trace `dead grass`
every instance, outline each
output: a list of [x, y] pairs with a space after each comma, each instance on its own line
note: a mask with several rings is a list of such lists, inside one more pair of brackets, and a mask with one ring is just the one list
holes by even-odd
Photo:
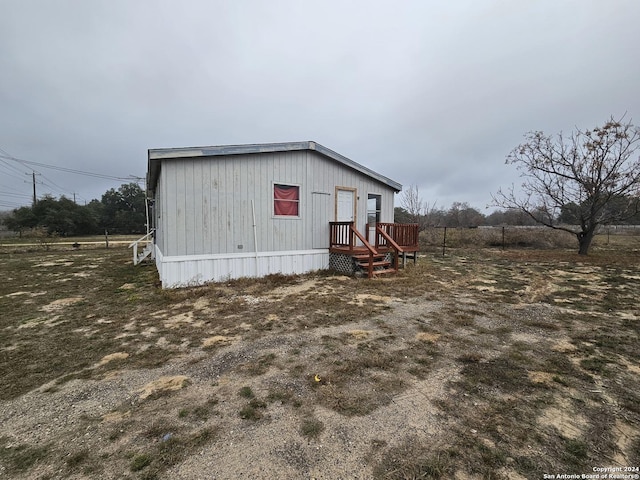
[[455, 471], [453, 467], [453, 453], [437, 451], [434, 454], [434, 448], [430, 447], [426, 441], [410, 436], [394, 447], [387, 449], [380, 460], [373, 468], [373, 478], [381, 480], [386, 479], [433, 479], [452, 478]]
[[[0, 472], [19, 477], [73, 476], [154, 478], [164, 476], [201, 452], [213, 456], [231, 442], [248, 449], [241, 439], [256, 437], [279, 444], [261, 453], [263, 462], [278, 466], [272, 452], [288, 450], [301, 477], [322, 465], [337, 477], [363, 473], [373, 478], [538, 478], [553, 471], [588, 473], [593, 465], [634, 464], [640, 439], [640, 358], [637, 348], [640, 337], [640, 252], [599, 243], [588, 258], [557, 250], [452, 250], [444, 257], [433, 254], [391, 278], [373, 280], [336, 278], [329, 275], [273, 276], [258, 280], [240, 280], [184, 290], [160, 291], [153, 268], [134, 268], [125, 250], [59, 251], [1, 254], [0, 263], [6, 280], [0, 284], [0, 379]], [[367, 461], [346, 472], [335, 471], [333, 462], [313, 454], [317, 441], [334, 454], [351, 449]], [[358, 441], [341, 444], [352, 427]], [[270, 428], [280, 427], [286, 447]], [[75, 405], [73, 414], [61, 406]]]
[[46, 461], [51, 453], [51, 449], [50, 445], [43, 445], [15, 444], [11, 443], [8, 437], [2, 437], [0, 440], [0, 459], [4, 468], [2, 471], [10, 475], [22, 473], [32, 468], [41, 462]]

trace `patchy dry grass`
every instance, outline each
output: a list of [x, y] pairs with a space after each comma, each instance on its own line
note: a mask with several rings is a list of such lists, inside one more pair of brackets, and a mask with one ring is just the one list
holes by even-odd
[[[600, 237], [592, 254], [585, 258], [563, 250], [453, 250], [447, 256], [429, 255], [392, 278], [369, 280], [321, 274], [244, 279], [184, 290], [160, 291], [153, 267], [133, 268], [126, 250], [43, 251], [0, 255], [4, 280], [0, 286], [0, 473], [19, 478], [58, 477], [148, 478], [214, 475], [218, 478], [293, 478], [328, 475], [334, 478], [360, 476], [383, 479], [424, 478], [542, 478], [544, 473], [590, 473], [593, 466], [639, 465], [640, 459], [640, 323], [640, 251], [635, 244], [603, 243]], [[250, 450], [253, 462], [242, 460]]]

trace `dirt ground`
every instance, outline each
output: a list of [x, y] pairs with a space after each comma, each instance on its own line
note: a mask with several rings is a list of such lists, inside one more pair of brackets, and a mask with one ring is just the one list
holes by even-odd
[[368, 280], [326, 274], [234, 281], [197, 288], [161, 292], [152, 267], [133, 268], [123, 251], [16, 253], [0, 256], [6, 280], [0, 290], [0, 369], [0, 478], [345, 479], [394, 478], [493, 479], [541, 479], [560, 474], [593, 474], [596, 467], [630, 468], [630, 476], [640, 465], [640, 255], [636, 248], [630, 252], [597, 252], [585, 260], [567, 252], [501, 251], [454, 252], [446, 257], [428, 254], [394, 278]]

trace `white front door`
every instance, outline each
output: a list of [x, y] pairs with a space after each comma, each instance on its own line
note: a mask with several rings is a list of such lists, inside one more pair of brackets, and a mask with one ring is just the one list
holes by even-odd
[[355, 220], [355, 190], [347, 190], [337, 189], [336, 200], [336, 222], [350, 222]]

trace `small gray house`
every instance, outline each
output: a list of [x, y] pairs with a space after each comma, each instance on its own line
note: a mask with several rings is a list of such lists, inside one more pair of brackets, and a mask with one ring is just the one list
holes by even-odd
[[395, 194], [402, 190], [400, 184], [312, 141], [301, 142], [202, 147], [149, 149], [148, 154], [147, 193], [151, 207], [150, 218], [152, 242], [147, 250], [155, 260], [163, 287], [170, 288], [243, 277], [256, 277], [275, 273], [297, 274], [331, 267], [349, 273], [361, 270], [371, 276], [392, 271], [398, 266], [398, 255], [417, 250], [417, 227], [393, 225]]

